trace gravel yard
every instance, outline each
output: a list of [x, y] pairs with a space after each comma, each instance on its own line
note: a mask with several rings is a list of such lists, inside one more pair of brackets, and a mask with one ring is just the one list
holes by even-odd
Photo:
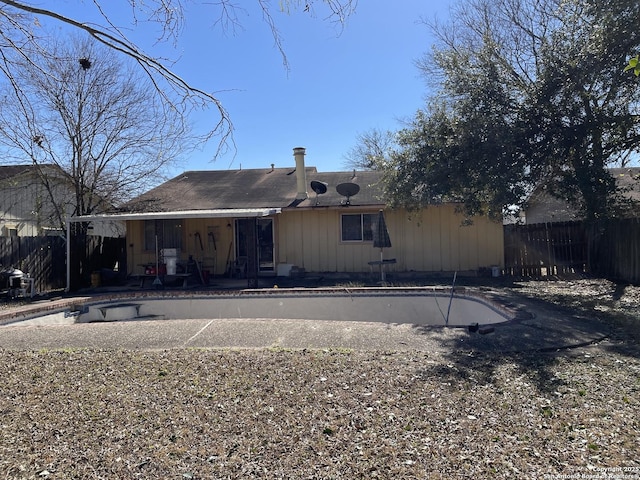
[[612, 337], [600, 344], [550, 353], [529, 352], [510, 354], [462, 350], [443, 352], [261, 349], [257, 350], [183, 349], [160, 351], [49, 350], [41, 351], [0, 350], [0, 478], [66, 479], [71, 478], [173, 478], [177, 479], [278, 478], [312, 479], [389, 478], [525, 478], [640, 478], [640, 351], [637, 347], [640, 312], [640, 288], [619, 286], [602, 280], [577, 280], [570, 282], [522, 282], [503, 288], [511, 294], [539, 301], [540, 307], [595, 315], [612, 326]]

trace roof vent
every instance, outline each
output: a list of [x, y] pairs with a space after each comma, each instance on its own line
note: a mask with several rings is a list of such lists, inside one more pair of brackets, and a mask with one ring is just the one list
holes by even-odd
[[337, 193], [347, 198], [341, 203], [344, 205], [350, 205], [350, 197], [355, 195], [361, 190], [358, 184], [348, 182], [346, 183], [342, 183], [336, 186]]

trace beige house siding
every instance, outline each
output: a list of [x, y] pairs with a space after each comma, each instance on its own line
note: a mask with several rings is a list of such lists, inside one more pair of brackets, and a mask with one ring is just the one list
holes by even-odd
[[[183, 222], [183, 247], [180, 258], [184, 263], [188, 260], [190, 255], [201, 263], [203, 270], [208, 270], [213, 275], [221, 275], [225, 273], [227, 267], [226, 263], [229, 250], [233, 240], [233, 219], [188, 219]], [[232, 247], [230, 256], [232, 260], [234, 253]], [[197, 239], [196, 233], [200, 233], [200, 240]], [[213, 240], [209, 235], [210, 232], [214, 235]]]
[[[415, 215], [402, 210], [385, 210], [385, 218], [393, 247], [384, 249], [384, 258], [397, 260], [392, 270], [425, 272], [472, 271], [493, 266], [503, 266], [503, 233], [501, 224], [484, 217], [475, 218], [471, 226], [462, 226], [463, 217], [455, 211], [455, 205], [431, 206]], [[275, 263], [296, 265], [310, 272], [342, 272], [353, 273], [370, 271], [368, 262], [380, 259], [380, 249], [372, 247], [372, 241], [346, 242], [341, 241], [341, 214], [369, 213], [376, 214], [379, 208], [353, 206], [346, 208], [319, 208], [300, 210], [283, 210], [281, 214], [274, 216]], [[225, 273], [228, 260], [233, 260], [235, 253], [233, 242], [234, 219], [183, 219], [183, 234], [180, 260], [185, 263], [190, 255], [202, 262], [203, 268], [218, 276]], [[127, 224], [127, 237], [129, 264], [129, 273], [142, 273], [142, 265], [155, 262], [155, 250], [144, 250], [144, 222], [130, 220]], [[195, 232], [199, 232], [204, 245], [201, 249]], [[207, 233], [215, 232], [215, 245]]]
[[142, 273], [142, 267], [139, 267], [139, 264], [145, 264], [151, 262], [155, 262], [155, 252], [146, 252], [143, 248], [144, 242], [142, 226], [143, 226], [143, 222], [131, 221], [126, 222], [127, 250], [127, 265], [129, 274], [138, 273]]
[[331, 209], [319, 209], [302, 211], [285, 211], [278, 217], [277, 242], [280, 248], [278, 254], [279, 263], [293, 264], [312, 272], [360, 272], [368, 269], [367, 262], [376, 259], [370, 242], [341, 242], [340, 219], [341, 213], [374, 213], [378, 210], [354, 209], [348, 211]]
[[[233, 219], [186, 219], [182, 221], [182, 246], [179, 259], [182, 263], [187, 262], [190, 256], [202, 263], [202, 268], [208, 270], [214, 275], [221, 275], [225, 273], [227, 267], [226, 263], [228, 255], [233, 259], [233, 247], [229, 253], [233, 238]], [[128, 264], [129, 274], [143, 273], [144, 265], [155, 263], [156, 259], [155, 249], [145, 250], [144, 227], [144, 221], [127, 221]], [[215, 241], [209, 238], [208, 232], [215, 232]], [[202, 250], [196, 234], [199, 233], [202, 241]]]
[[[385, 210], [385, 218], [393, 247], [383, 250], [384, 258], [396, 258], [395, 271], [466, 271], [486, 267], [503, 265], [503, 238], [502, 225], [483, 217], [474, 219], [472, 226], [462, 226], [463, 217], [456, 213], [453, 204], [429, 207], [418, 214], [410, 215], [405, 211]], [[340, 215], [344, 213], [377, 213], [377, 209], [359, 209], [355, 207], [347, 210], [324, 209], [284, 212], [279, 216], [277, 224], [277, 243], [280, 249], [277, 256], [279, 262], [297, 265], [311, 272], [360, 272], [369, 270], [368, 262], [380, 259], [380, 251], [369, 242], [341, 242]]]

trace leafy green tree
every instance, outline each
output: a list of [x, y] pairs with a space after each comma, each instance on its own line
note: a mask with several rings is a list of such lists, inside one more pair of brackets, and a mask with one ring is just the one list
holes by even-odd
[[630, 58], [627, 65], [624, 70], [625, 72], [631, 70], [636, 76], [640, 76], [640, 55], [636, 55], [635, 57]]
[[606, 5], [593, 0], [469, 0], [459, 4], [447, 24], [429, 23], [438, 40], [436, 47], [419, 62], [420, 70], [434, 86], [436, 93], [430, 103], [417, 114], [413, 125], [401, 133], [400, 147], [381, 166], [385, 172], [388, 196], [394, 204], [421, 205], [444, 198], [463, 202], [467, 214], [486, 213], [497, 214], [525, 202], [527, 193], [536, 185], [545, 185], [551, 193], [569, 200], [590, 220], [616, 214], [622, 205], [620, 192], [606, 169], [612, 165], [625, 165], [640, 141], [640, 122], [637, 83], [615, 66], [640, 45], [640, 35], [631, 28], [640, 14], [640, 3], [629, 0], [614, 0]]

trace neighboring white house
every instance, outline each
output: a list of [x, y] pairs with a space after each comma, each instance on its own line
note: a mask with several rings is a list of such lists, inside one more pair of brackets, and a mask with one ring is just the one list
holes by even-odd
[[[0, 235], [5, 237], [14, 236], [30, 236], [53, 235], [62, 233], [60, 222], [57, 219], [50, 195], [46, 190], [38, 173], [38, 167], [31, 165], [10, 165], [8, 166], [0, 166]], [[54, 168], [46, 166], [40, 168]]]
[[[9, 165], [0, 167], [0, 236], [5, 237], [15, 236], [24, 237], [55, 235], [65, 235], [63, 221], [73, 212], [74, 194], [71, 186], [65, 183], [64, 176], [58, 167], [54, 165]], [[101, 224], [89, 225], [91, 235], [115, 237], [124, 236], [124, 224]], [[46, 188], [40, 175], [41, 170], [46, 173], [51, 192]], [[51, 197], [63, 211], [58, 215]]]

